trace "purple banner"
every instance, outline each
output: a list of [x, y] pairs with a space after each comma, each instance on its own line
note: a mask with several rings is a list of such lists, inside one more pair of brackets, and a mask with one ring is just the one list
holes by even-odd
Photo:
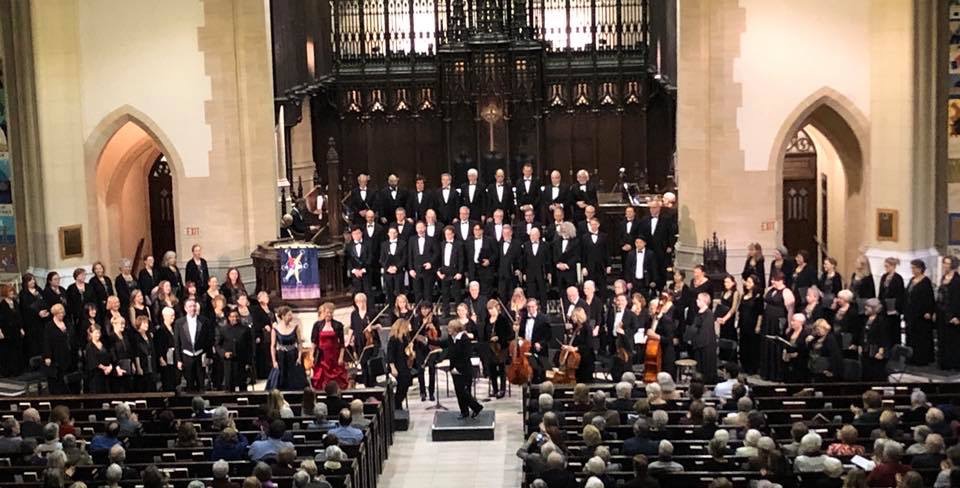
[[322, 295], [319, 281], [318, 256], [317, 249], [309, 247], [278, 248], [279, 268], [279, 280], [282, 299], [293, 300], [318, 299]]

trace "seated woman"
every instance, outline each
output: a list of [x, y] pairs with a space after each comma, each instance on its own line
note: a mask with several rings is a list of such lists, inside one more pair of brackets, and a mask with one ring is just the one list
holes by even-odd
[[839, 442], [834, 443], [827, 447], [827, 455], [832, 456], [844, 456], [863, 455], [866, 449], [861, 445], [856, 444], [857, 439], [859, 434], [856, 428], [851, 425], [847, 424], [837, 431], [837, 437]]

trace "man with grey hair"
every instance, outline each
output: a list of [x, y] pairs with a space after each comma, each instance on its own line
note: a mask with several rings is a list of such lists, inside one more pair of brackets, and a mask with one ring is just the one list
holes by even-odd
[[352, 425], [362, 430], [369, 426], [371, 422], [364, 415], [364, 406], [363, 401], [358, 398], [354, 398], [349, 404], [349, 408], [352, 418], [351, 425]]
[[665, 439], [660, 441], [658, 451], [657, 460], [648, 464], [648, 470], [651, 475], [656, 476], [662, 473], [671, 473], [684, 471], [684, 466], [672, 460], [674, 449], [673, 443]]
[[945, 443], [943, 438], [940, 434], [932, 433], [925, 438], [925, 452], [913, 456], [911, 462], [911, 467], [916, 470], [921, 470], [925, 469], [934, 470], [938, 468], [946, 457], [944, 453]]
[[592, 477], [595, 477], [601, 481], [600, 487], [604, 486], [604, 481], [610, 482], [611, 486], [615, 485], [615, 481], [610, 479], [605, 473], [606, 471], [606, 463], [599, 457], [594, 456], [588, 459], [584, 466], [584, 471]]
[[107, 482], [109, 487], [114, 488], [119, 486], [119, 482], [124, 478], [124, 471], [119, 465], [115, 464], [110, 464], [104, 472], [104, 477], [103, 479]]
[[462, 185], [458, 191], [460, 200], [463, 206], [469, 207], [469, 219], [475, 222], [483, 222], [484, 218], [485, 202], [483, 189], [478, 183], [479, 172], [474, 168], [470, 168], [467, 172], [467, 182]]
[[544, 414], [551, 411], [554, 405], [554, 399], [549, 393], [541, 393], [537, 398], [537, 407], [535, 411], [530, 412], [527, 418], [527, 431], [534, 432], [539, 430], [539, 425], [543, 418]]
[[4, 418], [2, 425], [3, 435], [0, 439], [0, 454], [13, 454], [20, 453], [23, 445], [23, 440], [20, 434], [20, 426], [16, 419], [12, 417]]
[[328, 406], [323, 402], [317, 402], [313, 410], [314, 420], [306, 424], [307, 430], [328, 430], [336, 427], [336, 423], [332, 421], [328, 420]]
[[213, 480], [211, 484], [211, 488], [237, 488], [237, 484], [230, 481], [229, 478], [230, 466], [228, 462], [222, 459], [213, 463], [211, 470]]
[[59, 439], [59, 427], [54, 423], [48, 423], [44, 425], [42, 433], [43, 435], [43, 442], [36, 447], [35, 451], [35, 455], [40, 458], [45, 458], [47, 454], [53, 451], [62, 449], [62, 445]]
[[546, 459], [546, 469], [540, 474], [539, 478], [545, 481], [548, 487], [571, 487], [578, 486], [578, 482], [572, 472], [566, 469], [566, 464], [563, 455], [558, 452], [553, 452], [548, 455]]
[[24, 410], [22, 417], [22, 422], [20, 426], [20, 430], [21, 436], [25, 439], [30, 438], [39, 439], [43, 439], [43, 426], [39, 412], [36, 408], [31, 407]]
[[124, 439], [141, 436], [142, 431], [142, 426], [136, 414], [132, 412], [128, 402], [119, 402], [115, 408], [115, 414], [117, 419], [119, 430], [118, 437]]
[[800, 442], [799, 453], [794, 462], [794, 472], [801, 473], [819, 472], [823, 471], [824, 461], [829, 457], [821, 453], [822, 440], [821, 436], [813, 431], [803, 436]]
[[609, 427], [615, 427], [620, 425], [620, 414], [616, 411], [608, 408], [606, 400], [606, 393], [601, 390], [591, 393], [591, 409], [583, 415], [583, 425], [589, 424], [594, 416], [600, 416], [604, 417]]
[[126, 457], [126, 452], [124, 447], [120, 444], [116, 444], [109, 449], [108, 456], [108, 462], [115, 464], [122, 468], [123, 472], [123, 479], [133, 479], [138, 478], [138, 473], [133, 469], [125, 465]]
[[913, 390], [910, 397], [910, 403], [911, 407], [909, 411], [903, 413], [900, 418], [901, 423], [905, 425], [916, 425], [924, 422], [926, 413], [930, 406], [928, 403], [926, 394], [918, 388]]
[[631, 397], [633, 390], [633, 384], [626, 381], [620, 381], [615, 386], [616, 399], [610, 404], [612, 409], [624, 412], [631, 411], [633, 407], [634, 401]]

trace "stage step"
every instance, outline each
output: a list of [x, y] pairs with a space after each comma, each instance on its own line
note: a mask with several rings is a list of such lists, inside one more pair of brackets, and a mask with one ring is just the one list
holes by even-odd
[[435, 413], [432, 428], [432, 441], [460, 441], [483, 440], [494, 440], [495, 435], [495, 412], [488, 410], [483, 410], [477, 418], [471, 418], [459, 419], [459, 412], [451, 411], [440, 411]]

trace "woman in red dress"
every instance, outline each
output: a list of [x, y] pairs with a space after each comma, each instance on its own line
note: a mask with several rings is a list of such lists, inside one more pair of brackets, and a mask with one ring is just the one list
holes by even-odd
[[322, 390], [329, 381], [334, 381], [343, 389], [348, 388], [348, 376], [344, 361], [345, 346], [344, 325], [332, 318], [335, 307], [333, 303], [328, 302], [321, 305], [318, 310], [318, 321], [314, 324], [311, 335], [311, 339], [317, 359], [314, 362], [312, 381], [313, 389]]

